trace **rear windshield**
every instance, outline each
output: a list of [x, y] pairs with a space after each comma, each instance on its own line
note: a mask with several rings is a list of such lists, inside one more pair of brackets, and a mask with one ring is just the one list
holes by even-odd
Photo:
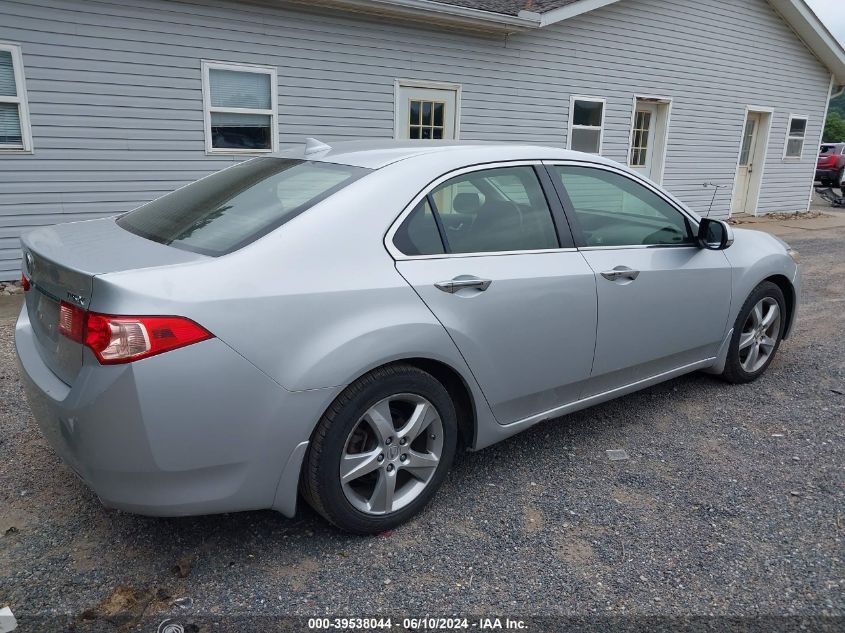
[[822, 145], [820, 149], [820, 154], [832, 154], [836, 152], [837, 146], [833, 145]]
[[121, 216], [116, 222], [124, 229], [151, 240], [178, 248], [212, 256], [223, 255], [234, 251], [268, 233], [343, 188], [370, 171], [364, 168], [319, 162], [263, 157], [245, 162], [207, 177]]

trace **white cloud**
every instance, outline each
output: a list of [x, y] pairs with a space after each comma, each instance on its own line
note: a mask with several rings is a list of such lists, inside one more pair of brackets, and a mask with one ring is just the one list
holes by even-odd
[[830, 31], [839, 41], [845, 45], [845, 6], [843, 6], [842, 0], [806, 0], [815, 13], [825, 24]]

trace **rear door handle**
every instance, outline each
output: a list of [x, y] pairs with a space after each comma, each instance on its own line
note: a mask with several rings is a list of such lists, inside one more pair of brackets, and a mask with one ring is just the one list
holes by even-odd
[[615, 268], [609, 271], [604, 271], [600, 273], [604, 278], [612, 281], [616, 281], [622, 279], [635, 280], [641, 272], [624, 266], [616, 266]]
[[492, 281], [473, 277], [459, 277], [451, 280], [439, 282], [433, 284], [440, 290], [452, 294], [462, 289], [476, 289], [480, 291], [485, 291], [491, 285]]

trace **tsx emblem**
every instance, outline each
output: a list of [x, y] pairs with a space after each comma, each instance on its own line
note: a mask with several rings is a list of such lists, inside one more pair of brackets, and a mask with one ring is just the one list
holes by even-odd
[[35, 262], [34, 258], [30, 252], [26, 252], [25, 257], [26, 270], [30, 275], [30, 276], [34, 275], [35, 269]]
[[79, 305], [84, 307], [87, 301], [88, 300], [84, 297], [75, 293], [67, 292], [67, 298]]

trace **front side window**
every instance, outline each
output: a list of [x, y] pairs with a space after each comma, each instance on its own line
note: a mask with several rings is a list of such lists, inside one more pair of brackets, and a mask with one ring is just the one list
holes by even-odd
[[482, 170], [460, 175], [437, 186], [417, 207], [402, 224], [394, 237], [394, 245], [406, 255], [435, 255], [443, 252], [457, 254], [554, 249], [560, 247], [548, 204], [533, 168], [529, 166], [521, 166]]
[[340, 190], [369, 171], [363, 168], [327, 163], [265, 157], [244, 162], [207, 177], [121, 216], [117, 222], [122, 228], [151, 240], [185, 250], [213, 256], [219, 256], [236, 250], [266, 234]]
[[570, 105], [570, 126], [568, 142], [568, 149], [595, 154], [601, 154], [605, 104], [605, 100], [597, 98], [572, 97]]
[[806, 136], [808, 118], [804, 117], [790, 116], [785, 147], [784, 158], [801, 158], [803, 153], [803, 148]]
[[203, 62], [203, 85], [205, 105], [205, 124], [206, 150], [210, 153], [255, 153], [276, 151], [278, 147], [276, 68], [247, 66], [208, 62]]
[[31, 151], [32, 147], [22, 61], [20, 50], [18, 46], [0, 43], [0, 151]]
[[561, 181], [571, 203], [571, 208], [583, 236], [584, 245], [590, 247], [650, 245], [685, 245], [694, 243], [693, 237], [689, 223], [682, 213], [648, 188], [620, 174], [600, 169], [586, 167], [554, 166], [554, 171]]

